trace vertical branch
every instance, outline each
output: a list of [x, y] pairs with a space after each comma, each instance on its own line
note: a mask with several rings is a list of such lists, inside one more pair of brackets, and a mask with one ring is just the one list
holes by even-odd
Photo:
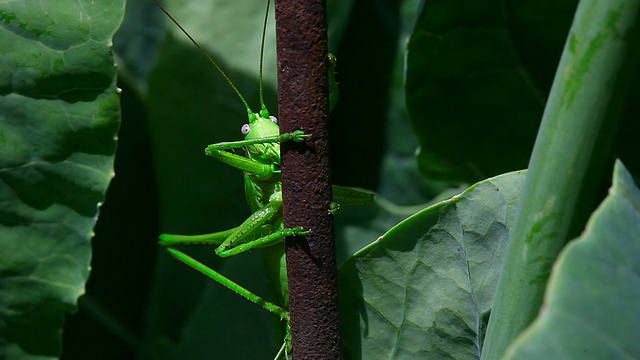
[[295, 359], [341, 359], [337, 289], [335, 247], [333, 235], [333, 220], [329, 212], [332, 197], [328, 155], [328, 135], [327, 123], [329, 110], [328, 89], [327, 31], [326, 8], [325, 0], [276, 0], [276, 25], [278, 60], [278, 83], [280, 126], [283, 133], [301, 129], [313, 137], [302, 143], [282, 143], [282, 160], [284, 211], [284, 222], [287, 227], [301, 226], [312, 231], [308, 236], [286, 239], [293, 354]]

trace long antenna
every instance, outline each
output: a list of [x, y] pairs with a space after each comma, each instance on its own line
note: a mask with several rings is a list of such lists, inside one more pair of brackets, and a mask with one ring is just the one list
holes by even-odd
[[268, 0], [263, 25], [260, 54], [259, 77], [259, 87], [261, 107], [261, 115], [263, 115], [262, 112], [266, 112], [263, 116], [269, 117], [264, 100], [263, 91], [263, 64], [264, 52], [266, 33], [270, 4], [271, 0]]
[[[228, 83], [239, 97], [246, 107], [249, 115], [251, 116], [253, 112], [247, 102], [236, 87], [229, 78], [226, 74], [217, 63], [211, 57], [199, 44], [174, 18], [159, 2], [158, 0], [153, 0], [156, 5], [167, 15], [174, 24], [178, 26], [178, 27], [205, 56], [215, 67]], [[261, 90], [260, 91], [262, 98], [262, 85], [260, 85]], [[263, 35], [263, 47], [264, 45], [264, 33]], [[262, 65], [260, 67], [260, 73], [262, 70]], [[262, 77], [261, 75], [260, 80], [261, 82]], [[262, 57], [260, 62], [262, 63]], [[264, 107], [264, 103], [262, 106]]]

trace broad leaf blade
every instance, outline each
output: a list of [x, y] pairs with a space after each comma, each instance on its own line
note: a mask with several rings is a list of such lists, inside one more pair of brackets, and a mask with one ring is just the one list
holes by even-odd
[[587, 357], [596, 359], [635, 358], [640, 357], [640, 342], [636, 341], [640, 329], [640, 262], [640, 192], [629, 173], [621, 162], [617, 162], [614, 172], [614, 183], [608, 196], [591, 217], [582, 236], [566, 247], [555, 265], [545, 296], [545, 303], [538, 318], [509, 348], [507, 359], [570, 359]]
[[110, 49], [110, 40], [121, 20], [124, 3], [120, 1], [95, 3], [91, 1], [57, 2], [21, 1], [1, 3], [0, 9], [0, 125], [0, 268], [0, 352], [3, 358], [48, 358], [57, 356], [61, 349], [61, 329], [65, 312], [75, 310], [89, 273], [90, 242], [100, 203], [113, 176], [113, 159], [120, 116], [119, 99], [115, 82], [116, 71]]
[[460, 195], [432, 206], [400, 223], [375, 242], [352, 257], [340, 269], [340, 291], [343, 334], [347, 358], [357, 359], [419, 357], [445, 357], [459, 359], [479, 359], [482, 336], [502, 263], [502, 253], [506, 246], [515, 208], [524, 179], [524, 172], [516, 172], [489, 179], [473, 186]]
[[526, 167], [551, 83], [577, 0], [522, 2], [507, 2], [495, 0], [473, 2], [432, 0], [425, 2], [407, 48], [406, 90], [407, 106], [421, 147], [418, 156], [419, 166], [426, 177], [443, 181], [472, 182], [509, 171]]

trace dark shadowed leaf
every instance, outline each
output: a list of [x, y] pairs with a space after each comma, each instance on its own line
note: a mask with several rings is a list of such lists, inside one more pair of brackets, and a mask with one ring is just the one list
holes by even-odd
[[407, 106], [421, 147], [418, 157], [419, 166], [425, 176], [437, 180], [473, 182], [508, 171], [526, 168], [551, 83], [558, 62], [577, 0], [510, 2], [491, 0], [473, 2], [436, 0], [425, 2], [408, 46], [406, 77]]

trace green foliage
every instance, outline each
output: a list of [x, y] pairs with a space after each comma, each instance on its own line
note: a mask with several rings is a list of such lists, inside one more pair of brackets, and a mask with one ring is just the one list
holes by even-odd
[[[486, 178], [526, 167], [577, 1], [498, 2], [489, 0], [473, 3], [448, 1], [330, 0], [331, 51], [336, 55], [340, 97], [331, 121], [334, 183], [377, 190], [376, 204], [342, 209], [335, 215], [339, 245], [342, 318], [346, 356], [353, 359], [382, 357], [479, 358], [493, 298], [524, 179], [523, 171]], [[127, 5], [127, 17], [114, 41], [118, 60], [124, 118], [115, 165], [117, 173], [101, 210], [93, 246], [92, 272], [78, 314], [67, 318], [63, 359], [270, 358], [278, 345], [270, 315], [159, 251], [156, 237], [163, 232], [199, 234], [236, 227], [249, 213], [244, 199], [240, 172], [203, 156], [205, 145], [238, 138], [247, 113], [240, 101], [207, 61], [149, 0], [130, 0]], [[0, 244], [4, 245], [0, 263], [0, 351], [24, 351], [54, 358], [63, 311], [72, 310], [87, 277], [91, 229], [111, 173], [115, 105], [114, 70], [108, 54], [108, 38], [119, 22], [118, 3], [98, 2], [100, 10], [78, 23], [76, 3], [36, 12], [25, 26], [10, 15], [34, 12], [23, 1], [0, 5], [2, 63], [0, 70], [0, 162]], [[618, 299], [635, 305], [639, 295], [626, 287], [638, 273], [624, 270], [606, 291], [587, 281], [611, 274], [602, 249], [631, 249], [638, 222], [629, 221], [617, 237], [597, 240], [599, 254], [574, 254], [588, 239], [568, 248], [554, 273], [547, 296], [549, 311], [517, 341], [513, 351], [553, 351], [564, 348], [538, 336], [577, 328], [555, 322], [575, 309], [555, 305], [554, 298], [569, 290], [574, 298], [598, 288], [599, 302], [587, 309], [607, 318], [605, 326], [637, 334], [624, 320], [639, 318], [631, 304], [625, 317], [614, 309], [592, 307]], [[266, 1], [166, 1], [168, 9], [222, 66], [253, 108], [257, 108], [259, 42]], [[604, 196], [614, 157], [620, 157], [636, 178], [640, 172], [637, 148], [640, 74], [632, 65], [621, 72], [632, 85], [614, 94], [621, 107], [620, 123], [613, 141], [582, 149], [605, 160], [591, 174], [592, 187], [585, 203], [575, 204], [587, 217]], [[258, 251], [219, 261], [209, 247], [195, 248], [188, 253], [264, 297], [267, 292]], [[271, 28], [266, 45], [265, 84], [267, 106], [276, 116], [275, 39]], [[601, 220], [606, 210], [597, 210], [585, 238], [614, 230]], [[618, 167], [615, 189], [638, 192]], [[631, 251], [617, 250], [612, 264], [624, 264]], [[555, 176], [582, 184], [586, 179], [572, 178], [571, 167]], [[572, 344], [595, 343], [585, 329]], [[574, 127], [576, 138], [603, 130]], [[626, 219], [638, 214], [629, 206], [615, 218]], [[595, 65], [575, 75], [599, 74], [603, 69]], [[580, 87], [610, 94], [609, 89], [588, 83]], [[49, 281], [16, 283], [30, 274]], [[576, 235], [584, 228], [584, 219], [570, 225]], [[565, 156], [562, 143], [548, 161]], [[622, 201], [608, 199], [601, 207], [607, 209]], [[63, 32], [51, 37], [49, 25]], [[42, 126], [43, 113], [52, 125]], [[598, 266], [570, 265], [577, 261]], [[69, 165], [81, 161], [82, 169]]]
[[418, 159], [422, 172], [429, 178], [472, 182], [514, 169], [525, 168], [531, 151], [550, 85], [571, 19], [576, 1], [563, 1], [519, 2], [506, 9], [504, 2], [494, 0], [474, 2], [435, 0], [426, 2], [410, 40], [407, 50], [407, 104], [421, 147]]
[[598, 186], [611, 167], [610, 147], [621, 116], [623, 105], [631, 79], [629, 73], [638, 67], [637, 43], [640, 38], [640, 29], [637, 25], [640, 14], [640, 1], [610, 1], [605, 3], [589, 0], [582, 0], [578, 7], [549, 97], [528, 168], [529, 172], [496, 297], [482, 358], [492, 359], [501, 356], [513, 339], [531, 323], [539, 311], [550, 271], [560, 251], [567, 242], [579, 234], [593, 209]]
[[404, 220], [371, 244], [355, 254], [340, 268], [341, 317], [346, 357], [350, 359], [399, 358], [426, 358], [443, 357], [455, 359], [477, 359], [502, 264], [503, 257], [525, 176], [525, 172], [514, 172], [480, 182], [459, 195], [438, 203]]
[[[425, 3], [407, 48], [407, 106], [421, 147], [418, 157], [420, 170], [429, 178], [447, 181], [454, 180], [472, 182], [510, 170], [526, 167], [546, 101], [577, 2], [573, 0], [524, 2], [482, 1], [473, 3], [433, 0]], [[631, 123], [638, 110], [637, 102], [629, 101], [619, 138], [638, 133], [638, 126]], [[628, 141], [618, 141], [615, 154], [637, 169], [638, 161], [637, 152], [627, 147]], [[639, 76], [629, 70], [628, 76]]]
[[77, 311], [77, 298], [83, 294], [90, 267], [91, 251], [90, 242], [98, 214], [98, 207], [104, 199], [107, 187], [113, 176], [113, 161], [116, 148], [115, 138], [120, 118], [119, 97], [115, 82], [116, 72], [111, 51], [111, 39], [121, 20], [124, 8], [123, 1], [99, 2], [83, 1], [47, 3], [35, 1], [3, 2], [0, 6], [0, 127], [0, 243], [2, 250], [0, 257], [0, 357], [7, 359], [41, 359], [57, 357], [61, 350], [61, 330], [66, 312]]
[[640, 353], [640, 343], [636, 340], [640, 325], [637, 320], [640, 313], [640, 287], [636, 286], [640, 265], [637, 260], [640, 256], [640, 191], [622, 162], [617, 162], [614, 171], [613, 185], [608, 196], [593, 214], [582, 235], [564, 249], [558, 259], [547, 287], [544, 307], [537, 319], [511, 346], [507, 353], [507, 359], [555, 359], [571, 357], [577, 355], [595, 359], [634, 358]]

